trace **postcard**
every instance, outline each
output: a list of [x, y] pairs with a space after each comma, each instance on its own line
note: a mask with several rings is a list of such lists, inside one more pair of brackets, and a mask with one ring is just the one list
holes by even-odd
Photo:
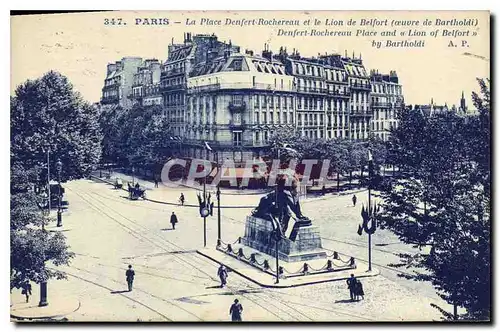
[[20, 12], [11, 14], [10, 169], [11, 173], [10, 230], [10, 316], [12, 322], [244, 322], [489, 322], [491, 318], [491, 231], [490, 12], [482, 11], [106, 11], [32, 14]]

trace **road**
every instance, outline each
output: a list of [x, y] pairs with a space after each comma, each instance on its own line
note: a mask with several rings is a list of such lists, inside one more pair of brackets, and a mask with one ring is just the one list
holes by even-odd
[[[400, 279], [394, 270], [381, 268], [382, 275], [364, 281], [365, 300], [355, 303], [348, 301], [349, 295], [344, 282], [335, 282], [285, 289], [273, 289], [263, 288], [233, 273], [229, 274], [228, 287], [221, 289], [216, 275], [218, 265], [195, 252], [203, 246], [203, 223], [196, 208], [161, 204], [142, 200], [130, 201], [124, 191], [114, 189], [109, 185], [88, 180], [77, 180], [65, 185], [69, 207], [65, 214], [63, 231], [72, 250], [76, 255], [69, 267], [53, 267], [67, 272], [68, 280], [49, 282], [49, 292], [61, 292], [80, 298], [81, 308], [67, 317], [71, 321], [114, 320], [133, 321], [229, 321], [228, 310], [234, 299], [238, 297], [244, 308], [243, 319], [247, 321], [376, 321], [439, 319], [439, 313], [428, 305], [432, 302], [442, 304], [427, 285]], [[361, 206], [351, 207], [349, 196], [331, 196], [326, 199], [311, 199], [303, 202], [303, 213], [322, 229], [323, 247], [363, 259], [367, 257], [366, 240], [356, 234]], [[415, 250], [399, 243], [388, 232], [378, 231], [374, 236], [374, 260], [380, 267], [398, 260], [392, 252]], [[248, 208], [227, 208], [222, 211], [222, 237], [224, 242], [232, 242], [244, 233], [244, 217], [252, 210]], [[182, 191], [189, 205], [196, 203], [196, 190], [183, 188], [160, 188], [148, 191], [148, 197], [175, 202]], [[226, 195], [222, 196], [222, 206], [256, 206], [260, 195]], [[208, 218], [207, 227], [208, 246], [215, 246], [217, 235], [217, 216]], [[128, 264], [132, 264], [137, 273], [133, 292], [126, 292], [125, 273]], [[169, 217], [174, 210], [180, 220], [174, 231], [170, 228]], [[362, 204], [367, 193], [358, 193], [358, 201]]]

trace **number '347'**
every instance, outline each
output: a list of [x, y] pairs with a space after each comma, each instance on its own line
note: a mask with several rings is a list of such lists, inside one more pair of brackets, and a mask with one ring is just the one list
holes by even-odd
[[122, 18], [114, 18], [108, 19], [110, 18], [105, 18], [104, 21], [104, 25], [126, 25]]

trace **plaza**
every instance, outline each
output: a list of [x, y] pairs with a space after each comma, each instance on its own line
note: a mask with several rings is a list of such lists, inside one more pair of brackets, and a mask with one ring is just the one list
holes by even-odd
[[[203, 220], [199, 215], [195, 189], [183, 187], [173, 188], [160, 187], [155, 189], [153, 183], [139, 180], [147, 189], [148, 200], [130, 201], [126, 192], [94, 178], [69, 182], [65, 185], [68, 208], [64, 215], [64, 225], [61, 229], [51, 225], [48, 230], [64, 232], [71, 250], [76, 254], [69, 266], [53, 267], [67, 273], [68, 280], [49, 280], [47, 311], [61, 309], [56, 318], [71, 321], [230, 321], [229, 308], [236, 297], [243, 306], [243, 321], [430, 321], [439, 319], [439, 314], [429, 303], [435, 303], [446, 306], [435, 294], [430, 284], [418, 283], [397, 276], [403, 271], [387, 266], [398, 261], [397, 253], [419, 250], [400, 243], [390, 232], [379, 230], [373, 235], [373, 262], [380, 275], [363, 279], [365, 299], [354, 302], [350, 301], [346, 281], [342, 280], [282, 289], [263, 287], [233, 272], [229, 272], [228, 285], [222, 289], [217, 275], [218, 264], [198, 253], [203, 247]], [[303, 211], [321, 230], [323, 247], [328, 250], [355, 257], [357, 261], [366, 263], [368, 255], [366, 236], [359, 236], [356, 232], [360, 219], [361, 204], [367, 200], [367, 191], [359, 191], [357, 207], [352, 207], [351, 194], [310, 197], [302, 201]], [[263, 195], [227, 190], [221, 196], [222, 242], [233, 243], [244, 231], [244, 220]], [[207, 218], [207, 248], [215, 248], [217, 240], [217, 215]], [[128, 293], [124, 273], [130, 263], [136, 272], [133, 290]], [[19, 290], [13, 290], [11, 311], [25, 301]], [[39, 285], [34, 285], [31, 299], [33, 311], [38, 300]], [[173, 211], [180, 221], [174, 231], [171, 227], [169, 217]], [[181, 192], [186, 196], [186, 205], [180, 207], [177, 200]], [[60, 305], [62, 299], [66, 299], [68, 307], [52, 308]], [[126, 181], [133, 178], [118, 174]], [[29, 310], [24, 310], [25, 317], [29, 317]]]

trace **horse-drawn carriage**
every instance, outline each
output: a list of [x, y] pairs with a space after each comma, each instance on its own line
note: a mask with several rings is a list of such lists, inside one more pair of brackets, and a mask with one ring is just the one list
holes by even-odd
[[146, 190], [145, 188], [141, 188], [139, 184], [138, 183], [134, 186], [131, 186], [130, 183], [128, 185], [129, 199], [134, 200], [136, 200], [140, 198], [145, 199], [146, 199]]
[[115, 189], [122, 189], [123, 187], [123, 183], [121, 178], [116, 178], [114, 184]]

